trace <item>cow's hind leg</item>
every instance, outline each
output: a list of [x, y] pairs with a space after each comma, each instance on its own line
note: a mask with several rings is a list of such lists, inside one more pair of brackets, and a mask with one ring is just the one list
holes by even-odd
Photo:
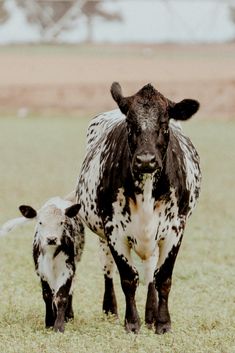
[[147, 296], [145, 310], [145, 323], [147, 327], [147, 328], [151, 329], [153, 328], [153, 324], [156, 322], [158, 306], [157, 293], [154, 282], [154, 272], [156, 268], [158, 254], [157, 250], [154, 255], [153, 255], [148, 259], [144, 261], [145, 278], [145, 282], [147, 286]]
[[116, 297], [113, 284], [113, 276], [114, 270], [116, 266], [114, 260], [107, 243], [104, 239], [99, 239], [100, 251], [100, 259], [104, 275], [104, 284], [105, 286], [103, 302], [103, 306], [102, 308], [106, 315], [107, 314], [111, 314], [117, 316], [118, 316], [117, 304]]
[[43, 300], [44, 298], [46, 312], [45, 317], [45, 324], [46, 328], [53, 327], [55, 320], [55, 314], [53, 308], [53, 294], [50, 287], [46, 281], [42, 280], [41, 281], [42, 290]]
[[125, 328], [127, 332], [131, 332], [138, 333], [140, 326], [140, 321], [137, 310], [135, 299], [135, 293], [139, 282], [139, 278], [138, 273], [134, 266], [133, 267], [132, 260], [130, 254], [130, 248], [128, 242], [124, 239], [120, 237], [120, 233], [123, 233], [123, 228], [119, 234], [118, 227], [111, 226], [106, 228], [106, 232], [109, 246], [114, 259], [118, 269], [120, 276], [122, 289], [124, 293], [126, 302], [125, 323]]
[[180, 247], [183, 233], [180, 235], [175, 236], [173, 234], [170, 241], [167, 239], [162, 241], [159, 247], [159, 259], [158, 263], [157, 268], [154, 275], [155, 279], [155, 283], [158, 294], [159, 301], [158, 306], [158, 310], [156, 324], [156, 333], [161, 334], [165, 333], [171, 330], [171, 320], [168, 307], [168, 298], [170, 291], [171, 287], [172, 275], [173, 270], [175, 261]]

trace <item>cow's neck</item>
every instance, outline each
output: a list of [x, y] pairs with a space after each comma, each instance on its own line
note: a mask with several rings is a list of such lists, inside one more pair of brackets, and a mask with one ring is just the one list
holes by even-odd
[[145, 174], [143, 175], [137, 179], [134, 180], [135, 189], [134, 187], [135, 196], [136, 200], [139, 199], [141, 199], [141, 201], [146, 203], [151, 202], [152, 202], [153, 198], [153, 191], [155, 180], [155, 178], [153, 174]]

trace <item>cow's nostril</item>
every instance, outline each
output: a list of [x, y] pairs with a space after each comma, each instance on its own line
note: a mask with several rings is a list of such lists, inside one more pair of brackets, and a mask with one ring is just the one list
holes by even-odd
[[142, 156], [136, 156], [136, 163], [141, 164], [142, 162]]
[[155, 156], [154, 155], [150, 157], [149, 162], [151, 163], [156, 162]]

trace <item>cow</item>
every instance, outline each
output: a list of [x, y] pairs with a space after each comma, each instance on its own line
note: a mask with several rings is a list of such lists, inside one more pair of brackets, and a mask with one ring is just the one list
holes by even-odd
[[111, 94], [119, 109], [103, 113], [95, 117], [88, 126], [86, 152], [77, 183], [77, 202], [81, 205], [80, 216], [89, 228], [100, 237], [105, 286], [103, 302], [104, 313], [118, 314], [116, 298], [113, 283], [115, 263], [119, 272], [122, 290], [125, 296], [126, 307], [124, 324], [127, 332], [139, 333], [140, 321], [135, 300], [135, 295], [139, 280], [138, 272], [132, 261], [131, 250], [137, 254], [143, 263], [147, 290], [147, 296], [145, 310], [145, 322], [148, 328], [154, 328], [157, 334], [162, 334], [171, 330], [171, 320], [168, 307], [168, 297], [170, 292], [174, 265], [181, 244], [186, 222], [196, 204], [199, 195], [201, 178], [198, 154], [191, 141], [183, 133], [179, 121], [188, 120], [199, 108], [199, 104], [196, 100], [186, 99], [176, 103], [166, 98], [149, 83], [132, 96], [124, 97], [119, 83], [114, 82], [111, 87]]
[[55, 331], [64, 332], [65, 327], [64, 323], [74, 317], [72, 305], [73, 285], [77, 262], [80, 261], [84, 246], [84, 227], [78, 215], [80, 206], [62, 198], [58, 197], [50, 198], [38, 211], [27, 205], [21, 205], [19, 209], [23, 217], [14, 219], [5, 224], [0, 231], [0, 235], [4, 235], [9, 231], [14, 228], [25, 223], [29, 220], [36, 220], [35, 233], [33, 243], [33, 258], [36, 272], [41, 281], [42, 293], [46, 308], [45, 323], [46, 328], [53, 327]]

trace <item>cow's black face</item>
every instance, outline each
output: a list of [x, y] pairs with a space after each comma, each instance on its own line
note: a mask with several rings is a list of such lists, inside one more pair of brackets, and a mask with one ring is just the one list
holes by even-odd
[[128, 112], [126, 121], [128, 133], [128, 142], [132, 160], [132, 170], [134, 174], [160, 173], [163, 167], [164, 160], [169, 140], [169, 133], [168, 118], [165, 112], [156, 107], [151, 109], [143, 109], [142, 107], [136, 111], [131, 110]]
[[133, 174], [150, 174], [157, 173], [159, 176], [163, 168], [170, 136], [169, 125], [169, 121], [172, 117], [177, 120], [186, 120], [192, 116], [199, 108], [199, 104], [196, 100], [187, 99], [178, 103], [174, 103], [167, 99], [150, 84], [146, 85], [138, 92], [134, 95], [129, 97], [123, 97], [120, 85], [116, 82], [111, 85], [111, 93], [114, 99], [117, 103], [122, 113], [126, 115], [126, 122], [128, 134], [128, 143], [132, 161], [131, 166]]

